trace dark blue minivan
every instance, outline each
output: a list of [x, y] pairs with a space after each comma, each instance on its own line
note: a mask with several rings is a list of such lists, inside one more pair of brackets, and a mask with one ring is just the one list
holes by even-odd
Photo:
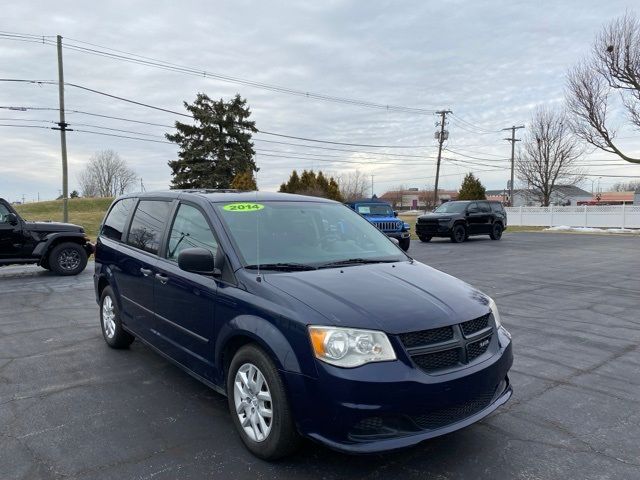
[[96, 246], [95, 287], [104, 339], [112, 348], [126, 348], [137, 338], [228, 398], [229, 409], [240, 436], [248, 449], [261, 458], [274, 459], [292, 452], [303, 435], [342, 452], [367, 453], [397, 449], [465, 427], [485, 417], [509, 399], [512, 391], [507, 375], [512, 363], [511, 341], [492, 299], [464, 282], [411, 259], [376, 227], [345, 205], [328, 200], [288, 194], [207, 190], [129, 194], [115, 200], [104, 220]]

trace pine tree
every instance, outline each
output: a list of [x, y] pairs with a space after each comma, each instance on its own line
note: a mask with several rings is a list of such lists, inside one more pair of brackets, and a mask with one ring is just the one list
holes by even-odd
[[193, 124], [176, 122], [177, 133], [165, 135], [168, 140], [179, 145], [178, 160], [168, 161], [172, 174], [172, 188], [230, 188], [232, 181], [239, 173], [257, 171], [254, 159], [255, 152], [251, 140], [252, 132], [256, 132], [255, 122], [249, 120], [251, 113], [244, 100], [238, 95], [226, 103], [223, 99], [215, 102], [205, 94], [199, 92], [193, 104], [184, 103], [185, 108], [193, 115]]
[[486, 200], [486, 189], [481, 183], [479, 179], [475, 177], [473, 173], [469, 172], [465, 177], [460, 188], [458, 196], [458, 200]]
[[343, 200], [338, 184], [333, 177], [327, 178], [321, 170], [316, 174], [313, 170], [307, 171], [305, 169], [299, 177], [296, 170], [294, 170], [287, 182], [282, 184], [280, 188], [280, 192], [300, 194], [327, 198], [342, 202]]
[[241, 190], [250, 191], [254, 191], [258, 190], [256, 182], [254, 177], [251, 171], [247, 170], [248, 171], [241, 172], [236, 175], [231, 183], [231, 188]]

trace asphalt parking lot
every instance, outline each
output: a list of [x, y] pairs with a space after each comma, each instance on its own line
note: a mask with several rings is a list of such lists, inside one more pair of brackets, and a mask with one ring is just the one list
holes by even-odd
[[255, 458], [246, 451], [235, 432], [224, 399], [136, 341], [128, 351], [110, 350], [102, 340], [93, 293], [91, 265], [80, 277], [61, 278], [34, 267], [5, 267], [0, 270], [0, 479], [76, 478], [81, 479], [265, 478], [294, 479], [308, 478], [535, 479], [640, 479], [640, 239], [636, 237], [513, 232], [497, 242], [478, 237], [457, 246], [444, 239], [427, 244], [413, 242], [410, 252], [415, 258], [471, 283], [496, 298], [504, 323], [514, 336], [514, 365], [511, 375], [515, 393], [509, 404], [478, 424], [407, 450], [385, 455], [349, 457], [305, 441], [297, 455], [271, 465]]

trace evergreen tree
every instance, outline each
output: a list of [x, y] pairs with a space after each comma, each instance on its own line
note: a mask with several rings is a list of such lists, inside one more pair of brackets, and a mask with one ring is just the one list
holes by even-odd
[[241, 172], [236, 175], [231, 183], [231, 188], [241, 190], [249, 191], [253, 191], [258, 190], [256, 182], [254, 177], [251, 171], [247, 170], [248, 171]]
[[486, 191], [485, 187], [481, 184], [480, 180], [474, 176], [474, 174], [470, 172], [465, 177], [460, 188], [458, 196], [458, 200], [486, 200]]
[[248, 120], [251, 113], [244, 100], [238, 95], [226, 103], [223, 99], [216, 101], [209, 98], [206, 94], [198, 93], [195, 101], [191, 105], [184, 101], [184, 106], [193, 115], [193, 124], [176, 122], [177, 133], [165, 135], [168, 140], [179, 145], [178, 159], [168, 162], [172, 172], [172, 188], [230, 188], [233, 180], [239, 173], [257, 171], [254, 159], [255, 152], [251, 140], [252, 132], [256, 132], [255, 122]]
[[328, 178], [320, 171], [316, 174], [313, 170], [307, 171], [305, 169], [299, 177], [296, 170], [294, 170], [287, 182], [282, 184], [280, 188], [280, 192], [300, 194], [327, 198], [342, 202], [343, 200], [338, 184], [333, 177]]

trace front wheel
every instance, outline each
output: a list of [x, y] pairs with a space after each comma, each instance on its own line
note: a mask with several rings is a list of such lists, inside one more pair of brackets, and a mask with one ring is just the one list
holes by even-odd
[[454, 226], [450, 237], [452, 242], [455, 243], [459, 243], [464, 242], [467, 238], [467, 231], [464, 225], [460, 224]]
[[501, 224], [497, 223], [495, 223], [492, 228], [492, 230], [490, 234], [490, 238], [493, 240], [500, 240], [502, 236], [503, 230], [503, 228]]
[[400, 248], [405, 252], [409, 250], [410, 244], [410, 238], [403, 238], [405, 239], [400, 239], [399, 244]]
[[420, 236], [419, 239], [422, 242], [427, 243], [425, 242], [430, 242], [432, 238], [431, 236]]
[[88, 259], [87, 253], [82, 246], [76, 243], [67, 242], [54, 247], [51, 252], [46, 263], [52, 271], [59, 275], [69, 276], [70, 275], [76, 275], [82, 272], [86, 267]]
[[227, 391], [229, 408], [235, 425], [245, 446], [256, 456], [266, 460], [274, 460], [290, 454], [298, 446], [299, 440], [283, 382], [273, 362], [262, 349], [250, 344], [241, 348], [232, 359], [227, 377]]

